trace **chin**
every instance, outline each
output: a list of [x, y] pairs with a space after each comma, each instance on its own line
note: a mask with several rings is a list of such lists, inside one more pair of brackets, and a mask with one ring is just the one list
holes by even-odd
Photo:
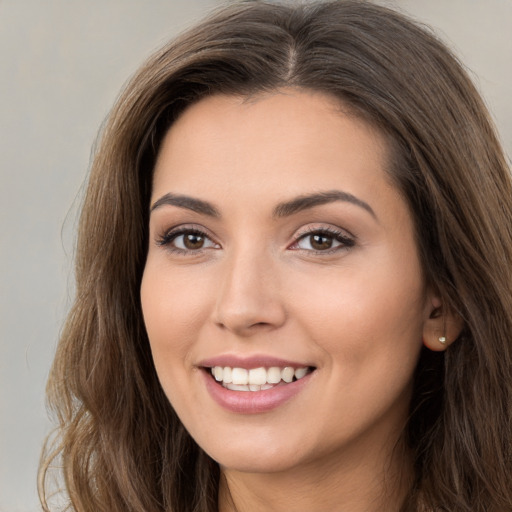
[[258, 439], [250, 436], [250, 432], [241, 433], [241, 436], [217, 437], [212, 443], [200, 438], [198, 443], [206, 453], [224, 469], [250, 473], [271, 473], [287, 471], [301, 464], [307, 456], [296, 448], [301, 445], [294, 441], [286, 443], [283, 439], [273, 439], [268, 436]]
[[251, 453], [222, 453], [217, 457], [212, 457], [223, 469], [232, 471], [248, 473], [277, 473], [290, 471], [299, 466], [301, 462], [299, 458], [295, 454], [287, 453], [283, 453], [279, 450], [274, 450], [268, 453], [263, 453], [254, 448]]

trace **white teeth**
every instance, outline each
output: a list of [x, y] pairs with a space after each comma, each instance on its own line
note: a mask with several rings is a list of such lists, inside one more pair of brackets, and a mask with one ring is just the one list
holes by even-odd
[[232, 383], [232, 368], [230, 367], [225, 367], [223, 371], [223, 379], [222, 379], [225, 384]]
[[236, 385], [246, 385], [249, 383], [248, 378], [248, 370], [247, 370], [243, 368], [233, 368], [232, 371], [232, 383]]
[[249, 387], [246, 385], [226, 384], [228, 385], [224, 386], [231, 390], [238, 391], [249, 391]]
[[291, 367], [286, 367], [282, 370], [281, 375], [281, 377], [284, 382], [289, 383], [293, 381], [295, 370]]
[[211, 368], [211, 372], [216, 381], [220, 383], [225, 387], [231, 390], [240, 391], [257, 391], [270, 389], [281, 382], [290, 383], [295, 379], [300, 380], [310, 372], [308, 367], [295, 368], [291, 367], [273, 367], [267, 368], [261, 367], [248, 370], [244, 368], [215, 366]]
[[277, 367], [272, 367], [267, 370], [267, 382], [270, 384], [276, 384], [280, 382], [281, 378], [281, 369]]
[[249, 370], [249, 384], [253, 385], [257, 385], [261, 386], [267, 382], [267, 373], [265, 369], [266, 368], [257, 368]]
[[302, 378], [307, 374], [308, 370], [308, 368], [299, 368], [297, 369], [296, 369], [294, 374], [296, 379], [298, 380]]

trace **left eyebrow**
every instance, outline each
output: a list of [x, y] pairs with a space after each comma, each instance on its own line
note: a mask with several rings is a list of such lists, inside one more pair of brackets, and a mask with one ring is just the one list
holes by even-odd
[[377, 221], [377, 216], [369, 204], [349, 193], [337, 190], [322, 192], [306, 195], [299, 196], [289, 201], [278, 204], [273, 211], [273, 216], [278, 218], [290, 216], [304, 210], [317, 206], [339, 201], [351, 203], [366, 210]]

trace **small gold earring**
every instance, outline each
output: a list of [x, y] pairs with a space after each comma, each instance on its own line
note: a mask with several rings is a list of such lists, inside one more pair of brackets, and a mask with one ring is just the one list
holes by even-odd
[[445, 345], [443, 344], [446, 344], [446, 337], [444, 336], [442, 336], [438, 338], [438, 340], [441, 344]]

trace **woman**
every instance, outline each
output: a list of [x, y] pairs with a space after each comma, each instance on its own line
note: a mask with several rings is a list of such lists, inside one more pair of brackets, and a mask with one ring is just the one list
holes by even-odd
[[61, 465], [71, 509], [79, 511], [255, 511], [266, 510], [435, 511], [512, 511], [512, 272], [512, 190], [509, 170], [482, 101], [458, 62], [437, 39], [399, 14], [370, 3], [350, 0], [297, 6], [251, 1], [228, 6], [160, 51], [133, 78], [113, 110], [94, 161], [80, 223], [77, 258], [77, 297], [61, 340], [49, 383], [49, 400], [61, 422], [55, 442], [45, 455], [41, 470], [41, 495], [46, 511], [45, 476], [52, 462]]

